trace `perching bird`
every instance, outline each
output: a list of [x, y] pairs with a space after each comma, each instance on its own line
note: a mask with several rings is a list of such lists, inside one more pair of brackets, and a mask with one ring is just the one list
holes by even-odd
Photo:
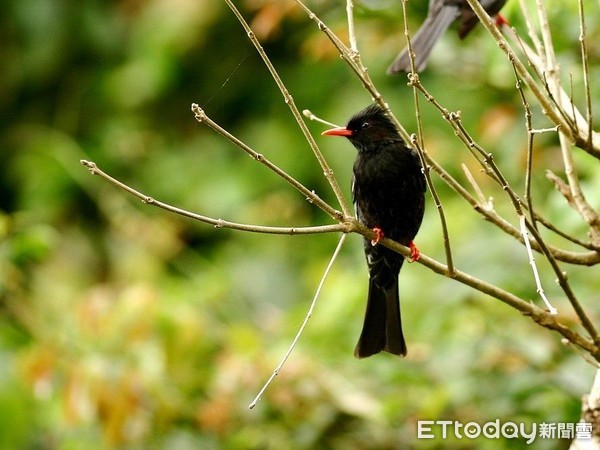
[[[411, 45], [415, 55], [414, 62], [416, 72], [421, 72], [426, 66], [429, 55], [437, 41], [453, 22], [460, 19], [458, 33], [459, 39], [464, 39], [477, 24], [479, 20], [466, 0], [430, 0], [428, 14], [424, 22], [411, 39]], [[395, 74], [401, 72], [410, 72], [411, 68], [408, 47], [399, 54], [394, 62], [388, 69], [388, 74]], [[490, 17], [497, 15], [507, 0], [478, 0]], [[498, 16], [499, 23], [505, 20]]]
[[355, 210], [359, 221], [376, 232], [377, 237], [373, 241], [365, 239], [364, 246], [369, 272], [369, 284], [367, 304], [363, 329], [354, 353], [359, 359], [384, 351], [403, 357], [407, 351], [401, 324], [398, 284], [398, 276], [404, 260], [403, 256], [377, 243], [384, 236], [410, 247], [412, 260], [418, 259], [419, 253], [413, 242], [421, 224], [424, 212], [424, 197], [426, 185], [418, 154], [407, 147], [391, 120], [379, 106], [372, 105], [353, 116], [345, 128], [336, 128], [325, 131], [324, 135], [347, 137], [359, 152], [353, 167], [352, 191]]

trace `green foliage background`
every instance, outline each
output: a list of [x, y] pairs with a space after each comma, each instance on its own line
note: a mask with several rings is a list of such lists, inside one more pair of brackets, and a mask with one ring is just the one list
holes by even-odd
[[[184, 208], [233, 221], [287, 226], [329, 223], [329, 219], [271, 173], [193, 119], [189, 104], [198, 102], [212, 118], [331, 202], [335, 199], [272, 80], [234, 17], [222, 2], [205, 0], [131, 1], [5, 0], [0, 7], [0, 322], [0, 449], [133, 449], [474, 448], [480, 440], [416, 440], [416, 420], [577, 422], [581, 396], [590, 388], [594, 369], [552, 335], [498, 302], [434, 274], [418, 264], [404, 266], [400, 285], [409, 355], [404, 361], [385, 355], [358, 361], [351, 356], [362, 322], [367, 276], [359, 237], [351, 236], [334, 268], [306, 332], [282, 373], [252, 412], [247, 406], [286, 350], [303, 317], [338, 237], [326, 235], [285, 237], [246, 234], [208, 227], [144, 205], [89, 174], [78, 162], [84, 158], [146, 194]], [[481, 28], [462, 43], [450, 31], [437, 46], [422, 83], [450, 110], [461, 110], [467, 127], [494, 156], [513, 184], [522, 190], [526, 139], [522, 109], [511, 68]], [[340, 124], [371, 100], [322, 35], [291, 1], [246, 0], [239, 2], [299, 106]], [[447, 216], [458, 267], [538, 302], [524, 249], [477, 216], [434, 176]], [[400, 1], [377, 0], [356, 5], [357, 29], [362, 55], [376, 84], [410, 133], [416, 130], [411, 92], [402, 77], [388, 78], [384, 70], [403, 45]], [[556, 137], [549, 133], [535, 139], [534, 203], [559, 226], [585, 238], [585, 226], [544, 177], [545, 168], [561, 169]], [[461, 161], [470, 166], [500, 211], [511, 212], [501, 193], [484, 177], [434, 109], [421, 102], [427, 150], [450, 171], [461, 179]], [[576, 2], [549, 1], [547, 5], [565, 78], [572, 71], [577, 102], [582, 102]], [[595, 268], [565, 267], [578, 296], [596, 320], [600, 282]], [[354, 150], [346, 141], [317, 138], [347, 195]], [[417, 243], [425, 254], [444, 258], [437, 214], [430, 203]], [[600, 205], [598, 162], [576, 151], [584, 187], [592, 204]], [[344, 36], [345, 14], [342, 2], [315, 1], [310, 5], [333, 30]], [[549, 269], [539, 257], [544, 286], [567, 324], [578, 326]], [[588, 14], [591, 79], [598, 79], [598, 15]], [[426, 14], [426, 2], [408, 2], [413, 28]], [[513, 25], [523, 30], [515, 1], [504, 8]], [[535, 448], [566, 448], [568, 441], [536, 440]], [[486, 448], [513, 448], [511, 440], [484, 441]], [[535, 126], [549, 126], [533, 104]], [[324, 128], [309, 122], [316, 137]]]

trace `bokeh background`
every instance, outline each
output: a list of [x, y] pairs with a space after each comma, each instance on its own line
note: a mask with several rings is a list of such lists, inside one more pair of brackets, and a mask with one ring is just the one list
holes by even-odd
[[[146, 205], [93, 176], [78, 161], [94, 160], [102, 169], [154, 198], [216, 218], [268, 225], [295, 226], [331, 223], [330, 219], [281, 180], [193, 118], [189, 105], [197, 102], [216, 121], [329, 201], [336, 201], [277, 88], [233, 15], [222, 1], [196, 0], [103, 1], [3, 0], [0, 11], [0, 449], [272, 449], [512, 448], [524, 440], [416, 440], [416, 420], [505, 421], [532, 423], [578, 422], [581, 396], [589, 390], [595, 369], [560, 341], [559, 336], [537, 326], [503, 304], [414, 264], [404, 266], [400, 286], [409, 356], [402, 361], [386, 354], [360, 361], [351, 356], [362, 325], [367, 279], [360, 237], [350, 236], [326, 283], [309, 325], [283, 371], [252, 412], [247, 407], [284, 353], [303, 318], [339, 236], [267, 236], [213, 228]], [[480, 26], [464, 43], [450, 31], [437, 46], [422, 82], [450, 110], [461, 110], [468, 130], [494, 157], [518, 192], [523, 192], [525, 157], [524, 115], [511, 67]], [[340, 125], [371, 100], [317, 28], [292, 1], [244, 0], [238, 2], [299, 106]], [[478, 216], [434, 175], [449, 223], [456, 265], [532, 301], [539, 302], [524, 249]], [[416, 130], [412, 92], [402, 77], [387, 77], [384, 70], [404, 44], [400, 1], [378, 0], [356, 4], [356, 22], [362, 56], [372, 78], [410, 133]], [[533, 184], [535, 206], [560, 227], [585, 240], [586, 227], [544, 177], [547, 167], [561, 175], [560, 155], [555, 134], [536, 136]], [[469, 166], [498, 209], [515, 222], [504, 195], [485, 177], [431, 105], [420, 101], [427, 149], [448, 170], [463, 181], [461, 162]], [[582, 105], [576, 2], [546, 2], [564, 78], [572, 74], [576, 103]], [[348, 197], [354, 150], [345, 140], [321, 139], [322, 124], [308, 123]], [[597, 269], [564, 266], [579, 298], [597, 324], [600, 284]], [[430, 200], [418, 243], [422, 252], [444, 260], [437, 213]], [[576, 321], [547, 264], [538, 257], [542, 280], [564, 323], [576, 328]], [[310, 1], [309, 5], [341, 38], [346, 38], [344, 2]], [[582, 183], [592, 205], [600, 205], [598, 162], [576, 150]], [[599, 17], [594, 10], [587, 18], [591, 79], [599, 79]], [[425, 18], [427, 2], [408, 2], [412, 30]], [[509, 1], [504, 11], [515, 27], [524, 30], [517, 3]], [[531, 448], [566, 448], [568, 440], [537, 440]], [[536, 127], [550, 126], [532, 102]], [[573, 248], [548, 234], [551, 243]], [[597, 3], [583, 1], [593, 11]]]

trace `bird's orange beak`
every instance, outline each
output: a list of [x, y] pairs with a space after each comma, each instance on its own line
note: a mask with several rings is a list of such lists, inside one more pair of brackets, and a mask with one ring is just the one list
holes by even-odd
[[322, 135], [333, 136], [341, 136], [348, 137], [352, 136], [353, 132], [352, 131], [342, 127], [338, 127], [340, 128], [333, 128], [325, 131], [321, 133]]

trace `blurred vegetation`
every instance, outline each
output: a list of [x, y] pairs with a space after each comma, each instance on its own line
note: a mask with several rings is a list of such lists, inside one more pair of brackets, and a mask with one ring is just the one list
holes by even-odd
[[[594, 369], [547, 330], [539, 328], [504, 305], [416, 265], [404, 266], [400, 284], [409, 355], [404, 361], [385, 355], [359, 361], [351, 355], [362, 324], [367, 278], [360, 239], [351, 236], [332, 272], [309, 326], [286, 367], [253, 411], [246, 408], [290, 343], [336, 243], [337, 236], [263, 236], [211, 228], [144, 205], [89, 174], [78, 162], [83, 158], [97, 162], [101, 168], [148, 195], [203, 214], [235, 221], [287, 226], [330, 223], [325, 216], [275, 176], [193, 119], [189, 105], [196, 101], [215, 120], [330, 201], [335, 200], [276, 87], [234, 17], [221, 1], [132, 1], [4, 0], [0, 9], [0, 367], [0, 449], [253, 449], [473, 448], [481, 441], [416, 440], [416, 420], [578, 422], [581, 396], [590, 388]], [[496, 159], [515, 186], [523, 186], [526, 135], [522, 109], [511, 68], [481, 28], [461, 43], [452, 31], [441, 40], [421, 80], [448, 109], [461, 110], [466, 126]], [[340, 124], [371, 100], [323, 36], [291, 1], [245, 0], [238, 2], [300, 107]], [[435, 177], [447, 216], [458, 267], [538, 302], [524, 249], [482, 220]], [[384, 70], [403, 45], [400, 1], [372, 0], [356, 6], [357, 29], [362, 55], [371, 75], [409, 131], [415, 131], [412, 92], [403, 79], [386, 77]], [[581, 93], [576, 2], [547, 1], [564, 77], [572, 72], [575, 92]], [[421, 102], [427, 149], [449, 170], [462, 179], [460, 161], [478, 170], [433, 107]], [[555, 224], [585, 238], [585, 226], [538, 170], [534, 174], [534, 202]], [[594, 319], [598, 317], [600, 281], [595, 268], [564, 267], [579, 297]], [[354, 150], [343, 140], [321, 144], [347, 195]], [[443, 259], [439, 222], [431, 203], [417, 242], [424, 253]], [[561, 169], [556, 136], [537, 136], [534, 167]], [[598, 167], [586, 154], [577, 154], [581, 177], [591, 204], [600, 205]], [[539, 258], [543, 284], [568, 325], [578, 326], [548, 266]], [[344, 36], [345, 12], [342, 3], [329, 0], [310, 4], [333, 30]], [[588, 14], [591, 80], [599, 79], [599, 16]], [[412, 28], [424, 19], [427, 2], [408, 2]], [[508, 2], [504, 12], [518, 29], [521, 24], [517, 2]], [[481, 175], [480, 182], [504, 209], [502, 193]], [[562, 448], [569, 442], [537, 440], [534, 448]], [[513, 448], [510, 440], [485, 441], [485, 448]], [[549, 126], [534, 106], [534, 126]], [[323, 126], [309, 123], [316, 136]]]

